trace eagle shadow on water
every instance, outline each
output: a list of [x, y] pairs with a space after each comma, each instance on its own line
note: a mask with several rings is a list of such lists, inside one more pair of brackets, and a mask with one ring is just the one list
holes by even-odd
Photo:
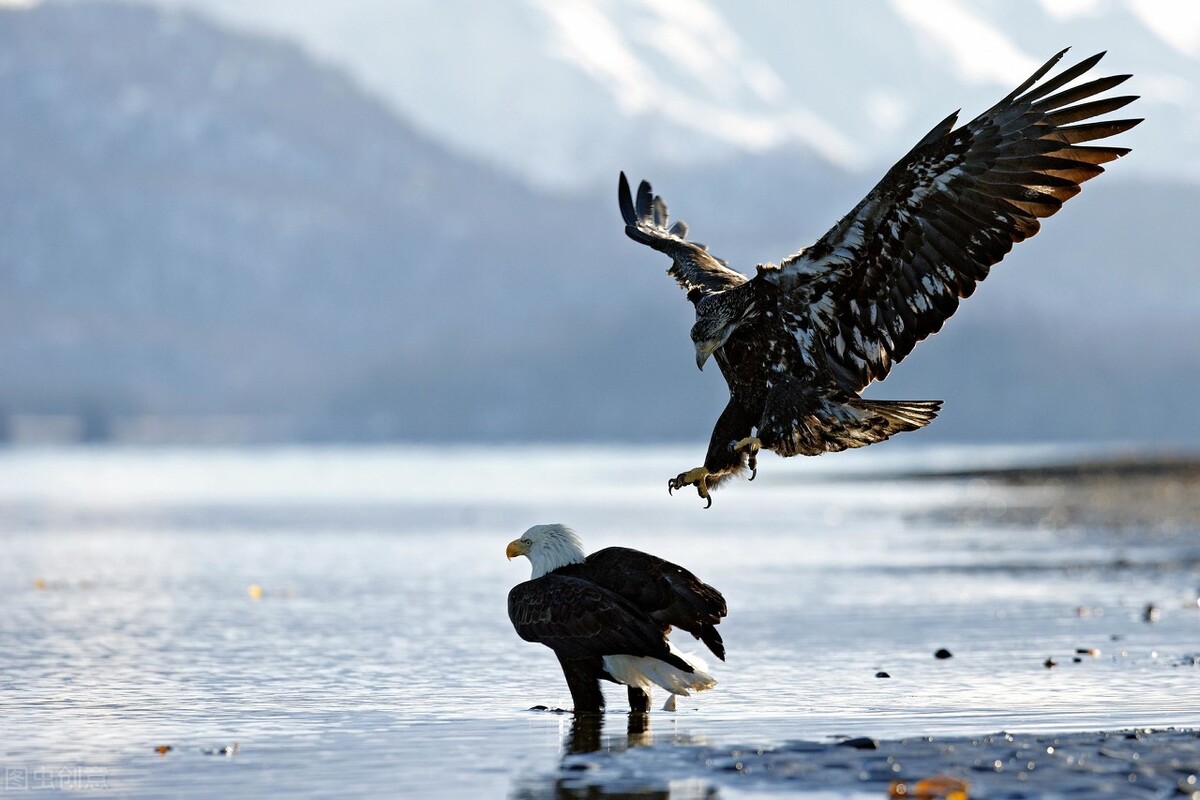
[[689, 239], [686, 223], [669, 221], [666, 204], [644, 180], [634, 196], [623, 172], [619, 179], [618, 198], [628, 237], [672, 257], [671, 274], [695, 306], [696, 321], [691, 331], [698, 367], [714, 358], [729, 387], [730, 398], [713, 429], [704, 464], [668, 480], [669, 491], [693, 485], [709, 507], [713, 488], [748, 469], [753, 480], [761, 448], [781, 456], [814, 455], [870, 445], [929, 424], [940, 409], [941, 401], [868, 400], [859, 395], [871, 382], [880, 380], [921, 341], [936, 332], [1015, 244], [1039, 232], [1039, 219], [1053, 215], [1109, 162], [1129, 152], [1126, 148], [1082, 144], [1127, 131], [1142, 119], [1087, 121], [1128, 105], [1136, 96], [1089, 99], [1128, 80], [1129, 74], [1101, 78], [1063, 89], [1101, 61], [1101, 52], [1043, 81], [1065, 53], [1063, 49], [991, 109], [956, 129], [957, 111], [933, 127], [847, 215], [814, 244], [775, 264], [761, 264], [749, 279]]

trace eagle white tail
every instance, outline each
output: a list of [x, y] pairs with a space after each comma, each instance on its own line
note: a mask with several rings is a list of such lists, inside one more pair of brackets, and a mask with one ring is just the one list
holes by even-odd
[[671, 652], [691, 666], [694, 671], [689, 673], [656, 658], [625, 655], [610, 655], [603, 658], [605, 670], [620, 683], [647, 691], [656, 685], [676, 695], [689, 695], [691, 691], [703, 691], [716, 686], [716, 680], [705, 672], [707, 665], [693, 654], [683, 654], [670, 645]]

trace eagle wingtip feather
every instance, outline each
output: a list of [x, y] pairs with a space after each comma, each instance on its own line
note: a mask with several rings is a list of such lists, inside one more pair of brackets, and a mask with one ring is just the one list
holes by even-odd
[[625, 174], [622, 170], [619, 175], [618, 194], [619, 207], [623, 218], [627, 225], [636, 225], [637, 218], [629, 184]]

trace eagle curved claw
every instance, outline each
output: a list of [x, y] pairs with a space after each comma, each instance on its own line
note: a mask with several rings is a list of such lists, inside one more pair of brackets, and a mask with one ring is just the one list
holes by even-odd
[[734, 444], [733, 449], [736, 452], [746, 449], [749, 451], [747, 465], [751, 472], [749, 480], [752, 481], [757, 477], [757, 454], [763, 445], [761, 441], [758, 437], [750, 436], [741, 440]]
[[707, 482], [711, 474], [705, 467], [701, 466], [682, 473], [668, 481], [669, 494], [673, 494], [673, 490], [682, 488], [689, 485], [695, 485], [699, 496], [707, 500], [706, 509], [712, 506], [712, 498], [709, 492]]

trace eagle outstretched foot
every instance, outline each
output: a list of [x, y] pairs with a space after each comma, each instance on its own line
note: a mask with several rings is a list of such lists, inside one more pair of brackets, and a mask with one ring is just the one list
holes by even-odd
[[763, 445], [761, 441], [758, 437], [750, 436], [739, 441], [733, 445], [733, 451], [738, 452], [744, 449], [748, 450], [748, 458], [747, 465], [751, 472], [749, 480], [752, 481], [756, 478], [757, 472], [757, 454]]
[[699, 496], [707, 500], [706, 509], [712, 506], [712, 499], [708, 489], [708, 480], [711, 474], [705, 467], [701, 466], [685, 472], [668, 481], [669, 494], [673, 494], [674, 490], [690, 485], [695, 485]]

